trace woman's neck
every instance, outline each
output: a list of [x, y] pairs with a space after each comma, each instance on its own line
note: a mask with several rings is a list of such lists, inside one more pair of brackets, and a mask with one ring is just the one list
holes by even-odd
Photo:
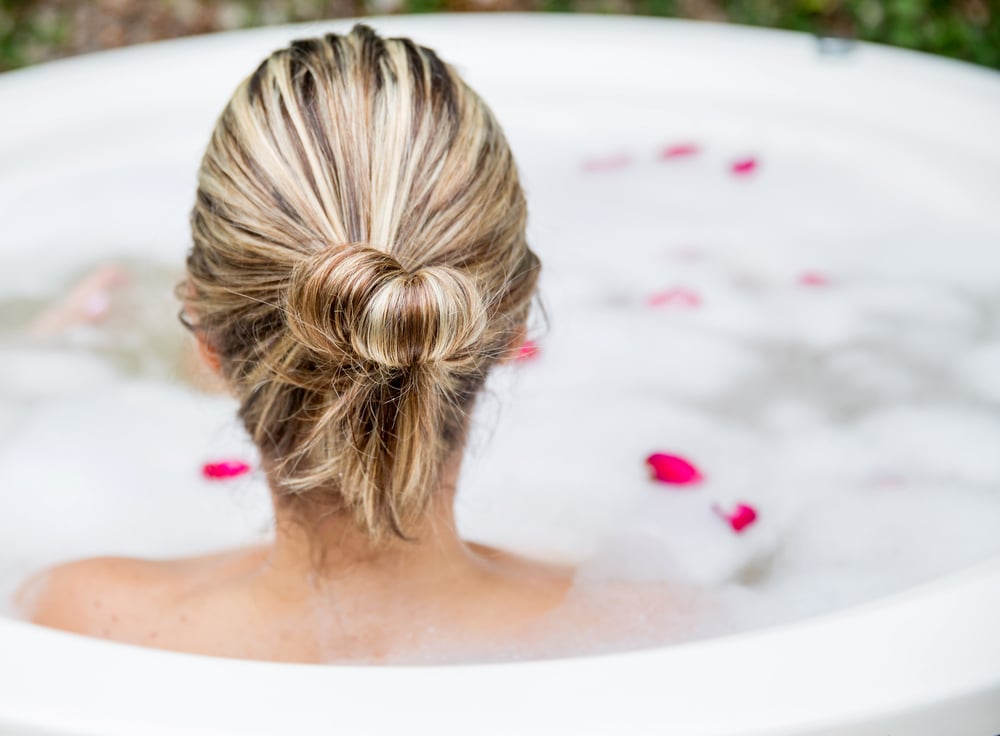
[[313, 588], [333, 584], [376, 588], [390, 585], [397, 592], [430, 590], [459, 576], [475, 571], [479, 564], [476, 556], [459, 536], [454, 519], [453, 502], [461, 461], [460, 448], [444, 469], [440, 486], [432, 495], [432, 501], [419, 528], [411, 530], [412, 542], [394, 537], [376, 546], [348, 514], [332, 514], [322, 519], [304, 523], [282, 504], [276, 504], [276, 535], [265, 567], [274, 581], [285, 581], [298, 588], [305, 581]]

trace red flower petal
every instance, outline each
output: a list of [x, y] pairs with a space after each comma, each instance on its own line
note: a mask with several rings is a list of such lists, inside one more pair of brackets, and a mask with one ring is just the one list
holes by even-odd
[[662, 149], [659, 156], [660, 160], [667, 160], [691, 156], [699, 154], [701, 150], [697, 144], [691, 143], [682, 143], [668, 146]]
[[704, 251], [698, 248], [688, 246], [684, 246], [672, 250], [670, 254], [678, 260], [689, 262], [694, 262], [703, 260], [706, 257]]
[[680, 308], [689, 309], [700, 307], [702, 302], [700, 295], [693, 291], [685, 288], [678, 287], [665, 290], [654, 294], [648, 298], [647, 304], [652, 307], [667, 305]]
[[819, 287], [824, 286], [828, 286], [830, 282], [829, 278], [823, 274], [818, 272], [805, 272], [800, 275], [798, 280], [801, 285], [808, 286], [815, 286]]
[[595, 172], [613, 170], [624, 168], [632, 163], [632, 158], [627, 154], [623, 153], [620, 153], [609, 156], [589, 159], [583, 162], [583, 170], [587, 172]]
[[653, 453], [646, 458], [646, 463], [649, 467], [651, 472], [651, 478], [659, 482], [682, 485], [697, 483], [703, 480], [703, 476], [693, 464], [681, 457], [664, 453]]
[[530, 360], [538, 356], [539, 350], [538, 344], [531, 340], [526, 340], [520, 347], [517, 355], [515, 359], [519, 361]]
[[746, 176], [754, 173], [758, 166], [758, 162], [756, 158], [752, 157], [747, 157], [749, 158], [740, 159], [732, 163], [731, 167], [731, 171], [734, 175], [741, 176]]
[[871, 481], [875, 486], [883, 488], [898, 488], [907, 485], [907, 479], [904, 475], [888, 472], [877, 473], [872, 477]]
[[204, 464], [202, 468], [202, 473], [204, 477], [215, 480], [233, 478], [244, 474], [250, 471], [250, 467], [247, 463], [237, 460], [224, 460]]
[[748, 526], [756, 521], [758, 515], [756, 511], [752, 506], [740, 503], [735, 506], [731, 511], [727, 512], [717, 504], [713, 504], [713, 509], [720, 517], [728, 522], [730, 526], [735, 532], [740, 533]]

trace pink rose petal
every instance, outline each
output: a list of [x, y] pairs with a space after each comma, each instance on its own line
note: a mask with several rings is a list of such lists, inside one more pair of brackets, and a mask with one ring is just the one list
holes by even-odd
[[205, 478], [216, 480], [228, 479], [242, 475], [250, 471], [250, 467], [247, 463], [237, 460], [224, 460], [204, 464], [202, 468], [202, 473]]
[[737, 160], [732, 163], [731, 168], [732, 175], [740, 176], [746, 176], [755, 172], [758, 167], [758, 162], [756, 158], [752, 157], [749, 157]]
[[801, 285], [806, 286], [818, 287], [827, 286], [830, 284], [830, 279], [824, 274], [817, 272], [805, 272], [800, 275], [798, 280]]
[[683, 485], [698, 483], [704, 478], [696, 467], [684, 458], [674, 455], [663, 453], [653, 453], [646, 458], [646, 463], [651, 472], [651, 478], [657, 481], [670, 484]]
[[691, 143], [683, 143], [664, 147], [661, 151], [659, 156], [660, 160], [668, 160], [693, 156], [698, 154], [702, 151], [697, 144]]
[[883, 473], [876, 473], [871, 480], [872, 484], [881, 488], [897, 488], [905, 486], [908, 482], [905, 476], [896, 473], [887, 472]]
[[740, 503], [735, 505], [731, 511], [727, 512], [717, 504], [713, 504], [712, 508], [718, 516], [728, 522], [730, 526], [735, 532], [740, 533], [748, 526], [756, 521], [758, 515], [756, 511], [752, 506]]
[[689, 246], [683, 246], [670, 251], [670, 255], [680, 261], [695, 262], [703, 260], [706, 257], [704, 251], [698, 248]]
[[623, 153], [619, 153], [608, 156], [588, 159], [583, 164], [583, 170], [586, 172], [595, 172], [615, 170], [626, 167], [632, 163], [632, 158], [627, 154]]
[[695, 292], [689, 289], [678, 287], [658, 292], [654, 294], [647, 299], [647, 304], [652, 307], [662, 306], [666, 305], [683, 309], [691, 309], [700, 307], [702, 303], [701, 297]]
[[531, 360], [537, 357], [539, 350], [538, 344], [531, 340], [526, 340], [521, 345], [515, 360], [520, 361]]

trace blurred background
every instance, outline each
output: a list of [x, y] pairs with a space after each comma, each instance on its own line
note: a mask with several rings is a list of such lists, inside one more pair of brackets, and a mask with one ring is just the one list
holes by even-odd
[[794, 0], [782, 3], [771, 0], [0, 0], [0, 71], [81, 53], [167, 38], [241, 28], [333, 18], [403, 13], [513, 11], [573, 12], [629, 14], [732, 22], [877, 42], [938, 54], [1000, 69], [1000, 0]]

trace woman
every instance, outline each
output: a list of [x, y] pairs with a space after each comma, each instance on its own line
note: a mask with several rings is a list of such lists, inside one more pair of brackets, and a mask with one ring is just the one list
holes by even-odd
[[306, 662], [447, 660], [538, 653], [554, 611], [579, 633], [605, 627], [595, 613], [565, 607], [573, 573], [459, 539], [452, 507], [472, 405], [493, 366], [519, 351], [541, 264], [525, 241], [526, 205], [514, 160], [499, 125], [483, 101], [432, 51], [404, 38], [384, 39], [360, 23], [349, 34], [299, 40], [269, 56], [238, 88], [218, 120], [200, 167], [186, 280], [178, 291], [202, 356], [239, 400], [239, 415], [260, 451], [274, 499], [276, 530], [272, 545], [167, 563], [102, 557], [61, 566], [31, 582], [21, 595], [39, 624], [131, 643], [224, 656]]

